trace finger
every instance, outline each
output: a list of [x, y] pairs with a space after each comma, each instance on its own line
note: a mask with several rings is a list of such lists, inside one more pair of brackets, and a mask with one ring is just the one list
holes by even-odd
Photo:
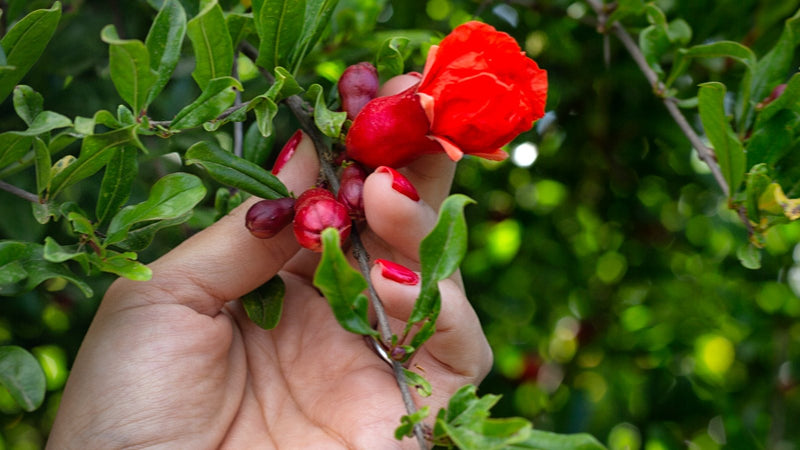
[[393, 253], [399, 253], [407, 260], [418, 262], [419, 258], [418, 252], [421, 240], [428, 234], [435, 224], [437, 216], [433, 210], [424, 200], [415, 198], [404, 185], [394, 178], [398, 175], [388, 172], [376, 171], [365, 180], [363, 195], [364, 199], [364, 208], [367, 221], [371, 230], [391, 248]]
[[[478, 317], [460, 287], [452, 280], [448, 279], [439, 283], [441, 298], [441, 310], [436, 323], [436, 333], [424, 345], [413, 361], [428, 372], [437, 371], [466, 378], [471, 382], [482, 381], [492, 366], [492, 353], [481, 327]], [[406, 276], [393, 274], [391, 270], [387, 271], [385, 265], [378, 263], [372, 267], [370, 276], [390, 318], [405, 322], [410, 315], [420, 290], [420, 283], [408, 284]], [[395, 267], [395, 271], [403, 272]]]
[[[199, 312], [210, 315], [216, 315], [225, 303], [255, 289], [274, 275], [299, 249], [289, 226], [272, 238], [263, 240], [254, 237], [246, 230], [244, 218], [249, 207], [260, 199], [252, 198], [210, 227], [192, 237], [150, 265], [153, 272], [152, 280], [144, 283], [121, 281], [112, 287], [123, 291], [131, 289], [156, 295], [145, 296], [151, 301], [185, 304]], [[316, 183], [319, 165], [315, 150], [310, 138], [304, 134], [295, 151], [277, 175], [291, 192], [300, 192]], [[136, 295], [123, 297], [136, 299]]]

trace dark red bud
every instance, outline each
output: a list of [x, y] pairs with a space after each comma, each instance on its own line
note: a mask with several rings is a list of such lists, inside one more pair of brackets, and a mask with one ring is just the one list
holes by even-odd
[[341, 175], [341, 181], [338, 196], [338, 201], [345, 205], [352, 220], [359, 220], [364, 219], [363, 188], [364, 182], [367, 175], [366, 171], [358, 163], [353, 163], [344, 168]]
[[263, 239], [270, 238], [277, 234], [293, 220], [295, 200], [291, 198], [280, 198], [282, 199], [262, 200], [251, 206], [246, 215], [245, 224], [247, 228], [253, 236]]
[[344, 72], [340, 78], [338, 83], [338, 87], [342, 108], [347, 114], [348, 119], [353, 120], [359, 112], [368, 102], [376, 97], [379, 84], [377, 69], [371, 64], [367, 62], [362, 62], [357, 64], [349, 66]]
[[[331, 196], [326, 196], [319, 193], [314, 193], [303, 200], [302, 195], [298, 200], [294, 220], [293, 229], [297, 240], [300, 245], [313, 251], [322, 251], [321, 238], [322, 231], [330, 227], [336, 228], [340, 235], [340, 240], [343, 241], [350, 235], [351, 221], [345, 206]], [[303, 202], [301, 206], [300, 202], [301, 198]]]

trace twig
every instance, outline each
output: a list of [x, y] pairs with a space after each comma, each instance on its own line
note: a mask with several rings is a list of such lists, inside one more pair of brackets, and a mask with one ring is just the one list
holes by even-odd
[[3, 181], [0, 181], [0, 190], [4, 190], [25, 200], [29, 201], [33, 203], [39, 203], [39, 197], [32, 193], [13, 185]]
[[[233, 148], [235, 156], [241, 157], [243, 153], [243, 123], [238, 121], [233, 124], [234, 129], [233, 138], [234, 143]], [[234, 55], [232, 69], [232, 77], [238, 81], [239, 80], [238, 65], [238, 51], [234, 51]], [[242, 98], [240, 90], [235, 90], [235, 96], [234, 107], [241, 107], [242, 103]]]
[[[730, 196], [730, 190], [718, 164], [713, 150], [705, 145], [680, 111], [674, 99], [663, 95], [665, 89], [663, 84], [659, 81], [658, 76], [648, 64], [644, 55], [629, 33], [618, 21], [611, 25], [611, 30], [622, 43], [645, 77], [655, 93], [661, 97], [664, 104], [673, 119], [698, 153], [701, 160], [706, 163], [720, 188], [726, 197]], [[598, 28], [600, 32], [605, 32], [608, 18], [608, 12], [600, 0], [585, 0], [592, 7], [598, 16]]]
[[[313, 110], [299, 95], [292, 95], [285, 100], [286, 104], [300, 123], [301, 128], [311, 139], [314, 144], [319, 158], [321, 171], [331, 190], [336, 194], [339, 188], [339, 182], [332, 162], [334, 158], [333, 152], [324, 139], [314, 122], [311, 114]], [[378, 321], [378, 329], [384, 347], [391, 342], [392, 334], [385, 309], [370, 279], [369, 258], [358, 231], [354, 225], [350, 235], [353, 249], [353, 253], [361, 272], [368, 284], [369, 297]], [[391, 365], [406, 410], [409, 415], [416, 411], [416, 407], [405, 377], [402, 364], [398, 361], [392, 360]], [[416, 424], [413, 431], [421, 450], [428, 450], [428, 445], [423, 428], [420, 424]], [[243, 43], [241, 47], [242, 52], [254, 61], [257, 56], [257, 50], [248, 43]], [[273, 75], [259, 66], [260, 73], [271, 83], [275, 81]]]
[[[234, 105], [228, 108], [219, 115], [212, 121], [219, 121], [225, 119], [240, 109], [245, 108], [249, 105], [250, 101], [240, 103], [239, 105]], [[151, 120], [149, 123], [150, 127], [153, 128], [160, 127], [169, 128], [171, 124], [171, 121], [155, 121]]]

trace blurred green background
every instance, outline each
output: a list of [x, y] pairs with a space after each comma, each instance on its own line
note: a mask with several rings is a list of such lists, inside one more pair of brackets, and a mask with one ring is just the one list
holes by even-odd
[[[528, 417], [537, 428], [566, 432], [589, 431], [612, 449], [800, 449], [800, 390], [797, 386], [800, 356], [800, 225], [782, 225], [769, 232], [760, 270], [744, 269], [736, 256], [747, 244], [747, 233], [708, 172], [620, 44], [610, 37], [608, 62], [604, 58], [604, 39], [592, 24], [593, 13], [583, 1], [341, 0], [325, 42], [310, 56], [299, 79], [304, 86], [319, 81], [328, 90], [348, 64], [371, 59], [385, 36], [402, 35], [412, 38], [407, 70], [421, 70], [428, 44], [474, 15], [515, 37], [527, 53], [549, 72], [548, 115], [509, 146], [510, 160], [499, 164], [468, 158], [460, 163], [454, 189], [479, 201], [467, 209], [471, 246], [462, 268], [466, 286], [494, 350], [496, 366], [479, 391], [504, 395], [494, 415]], [[46, 371], [49, 389], [44, 405], [35, 413], [23, 413], [0, 388], [0, 448], [23, 449], [43, 447], [69, 367], [109, 278], [90, 279], [98, 296], [87, 300], [73, 287], [51, 283], [21, 297], [0, 299], [0, 344], [16, 344], [32, 350]], [[65, 0], [61, 26], [42, 57], [23, 81], [44, 95], [45, 108], [72, 117], [93, 115], [99, 108], [114, 111], [121, 102], [109, 78], [107, 46], [99, 39], [101, 27], [113, 22], [124, 37], [143, 39], [156, 11], [148, 0]], [[797, 10], [800, 0], [656, 0], [670, 19], [684, 18], [693, 29], [692, 44], [728, 39], [747, 44], [760, 56], [776, 41], [785, 19]], [[200, 139], [213, 139], [229, 147], [232, 134], [230, 125], [213, 135], [197, 130], [166, 139], [150, 138], [131, 202], [142, 201], [153, 180], [180, 167], [174, 155]], [[68, 237], [63, 223], [37, 224], [25, 202], [0, 191], [0, 238], [42, 242], [45, 235]], [[184, 57], [167, 89], [149, 110], [150, 117], [167, 119], [199, 94], [190, 76], [193, 64], [187, 41]], [[693, 64], [690, 74], [677, 83], [680, 97], [694, 97], [699, 82], [717, 80], [736, 86], [742, 69], [720, 58]], [[139, 259], [149, 262], [214, 219], [213, 195], [209, 195], [188, 225], [163, 231]], [[50, 1], [2, 2], [4, 28], [26, 11], [50, 6]], [[246, 98], [262, 93], [267, 87], [248, 60], [240, 63]], [[69, 190], [68, 199], [93, 206], [99, 175]], [[0, 107], [0, 131], [24, 128], [8, 98]], [[277, 118], [276, 148], [297, 128], [285, 110]], [[23, 173], [7, 181], [32, 189], [33, 173]], [[190, 15], [197, 11], [197, 1], [181, 0]], [[625, 23], [634, 32], [648, 23], [633, 19]], [[225, 10], [237, 7], [238, 1], [221, 1]], [[699, 129], [699, 119], [690, 113], [687, 119]], [[208, 180], [211, 194], [219, 186]]]

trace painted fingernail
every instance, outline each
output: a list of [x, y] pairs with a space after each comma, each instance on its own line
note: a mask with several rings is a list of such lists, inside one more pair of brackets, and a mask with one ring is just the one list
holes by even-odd
[[302, 130], [297, 130], [285, 144], [278, 156], [271, 171], [273, 175], [277, 175], [284, 166], [291, 158], [295, 152], [302, 138]]
[[406, 196], [414, 201], [419, 201], [420, 199], [419, 195], [416, 189], [407, 178], [392, 168], [387, 166], [381, 166], [376, 169], [376, 172], [383, 173], [389, 173], [392, 177], [392, 188], [396, 191]]
[[376, 259], [375, 263], [381, 265], [382, 275], [383, 277], [399, 283], [412, 286], [418, 284], [420, 280], [419, 275], [407, 268], [399, 264], [383, 259]]

